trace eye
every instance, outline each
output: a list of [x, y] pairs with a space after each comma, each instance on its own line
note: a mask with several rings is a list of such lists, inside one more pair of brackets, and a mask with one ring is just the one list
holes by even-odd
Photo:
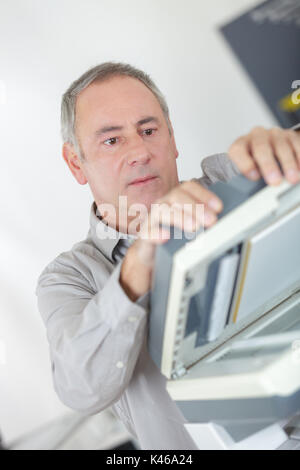
[[[106, 142], [111, 142], [112, 146], [113, 145], [116, 143], [117, 137], [112, 137], [114, 138], [110, 138], [104, 141], [104, 144], [108, 143]], [[111, 146], [110, 144], [107, 145]]]
[[153, 134], [156, 130], [156, 129], [150, 128], [143, 131], [143, 132], [147, 133], [145, 134], [149, 136], [153, 135]]

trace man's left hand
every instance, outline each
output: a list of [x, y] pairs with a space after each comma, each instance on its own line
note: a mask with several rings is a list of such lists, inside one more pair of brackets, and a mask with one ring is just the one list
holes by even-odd
[[263, 127], [254, 127], [250, 133], [235, 140], [229, 149], [228, 154], [229, 158], [236, 164], [240, 172], [253, 181], [263, 177], [267, 184], [276, 185], [280, 183], [284, 176], [290, 183], [294, 184], [300, 182], [300, 133], [292, 130], [286, 130], [278, 127], [274, 127], [268, 130]]

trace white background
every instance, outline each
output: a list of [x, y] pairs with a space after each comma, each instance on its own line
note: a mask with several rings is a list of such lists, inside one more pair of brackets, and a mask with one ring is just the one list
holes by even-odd
[[6, 440], [13, 439], [60, 415], [67, 410], [59, 401], [53, 390], [45, 329], [39, 316], [34, 292], [38, 275], [53, 258], [86, 236], [92, 197], [88, 187], [78, 185], [62, 159], [59, 122], [61, 96], [70, 83], [90, 67], [108, 60], [128, 62], [150, 74], [166, 97], [169, 106], [179, 153], [178, 163], [180, 180], [200, 176], [200, 160], [209, 154], [226, 151], [233, 140], [256, 125], [270, 126], [276, 123], [250, 81], [216, 28], [260, 2], [247, 0], [42, 0], [0, 0], [0, 150], [1, 154], [0, 217], [0, 337], [6, 348], [6, 362], [0, 365], [0, 428]]

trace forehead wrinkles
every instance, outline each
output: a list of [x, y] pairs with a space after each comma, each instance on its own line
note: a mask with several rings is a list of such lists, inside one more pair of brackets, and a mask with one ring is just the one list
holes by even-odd
[[93, 83], [80, 93], [77, 99], [78, 105], [84, 104], [85, 101], [89, 106], [94, 102], [104, 103], [102, 104], [105, 106], [110, 103], [116, 103], [123, 104], [121, 103], [130, 101], [131, 103], [138, 102], [142, 99], [144, 101], [153, 102], [157, 101], [159, 106], [157, 99], [150, 89], [138, 80], [128, 77], [115, 77], [111, 79], [103, 82], [97, 82]]
[[78, 116], [80, 117], [81, 113], [88, 112], [93, 109], [96, 111], [111, 112], [125, 110], [127, 106], [129, 111], [134, 108], [138, 111], [143, 104], [146, 107], [150, 106], [154, 109], [161, 109], [160, 105], [155, 95], [144, 84], [137, 80], [130, 77], [115, 77], [104, 82], [92, 84], [80, 93], [77, 99], [76, 108]]

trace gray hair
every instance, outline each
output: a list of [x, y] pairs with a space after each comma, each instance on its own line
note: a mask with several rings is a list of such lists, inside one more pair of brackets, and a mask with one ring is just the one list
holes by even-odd
[[92, 83], [104, 81], [115, 76], [128, 76], [140, 80], [146, 86], [147, 86], [157, 99], [161, 107], [167, 123], [170, 135], [172, 134], [169, 119], [169, 110], [165, 98], [148, 74], [126, 63], [114, 62], [105, 62], [90, 69], [73, 82], [62, 97], [61, 108], [61, 132], [63, 141], [73, 145], [82, 162], [84, 158], [82, 150], [76, 136], [76, 130], [75, 126], [76, 122], [76, 100], [78, 95]]

